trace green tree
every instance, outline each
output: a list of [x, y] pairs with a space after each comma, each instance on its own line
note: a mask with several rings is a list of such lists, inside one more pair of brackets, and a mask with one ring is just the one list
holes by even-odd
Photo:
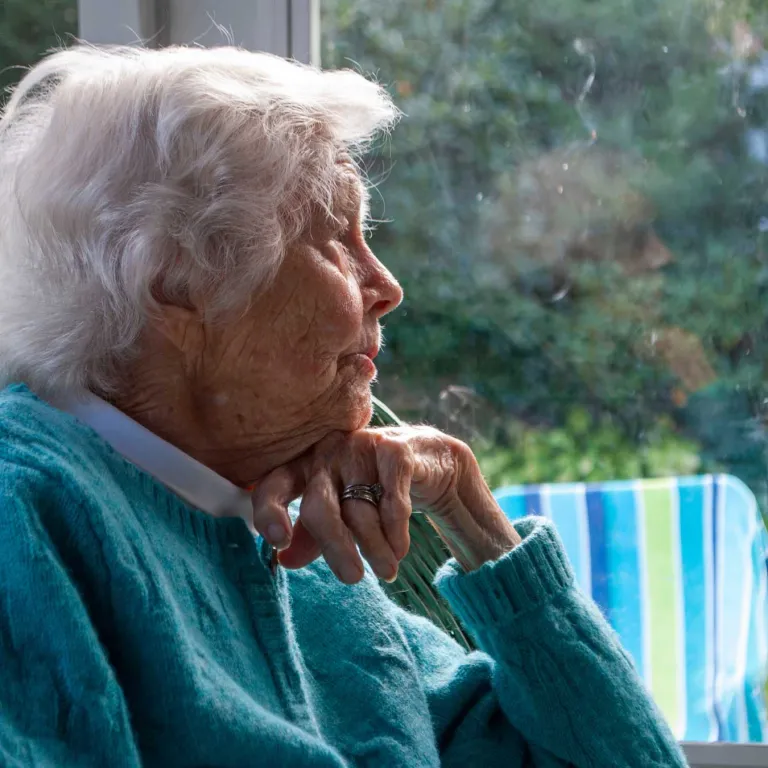
[[366, 161], [386, 203], [374, 207], [375, 216], [391, 221], [373, 235], [373, 247], [404, 283], [407, 302], [388, 323], [389, 346], [383, 361], [382, 396], [397, 403], [399, 391], [423, 392], [429, 401], [446, 382], [479, 390], [504, 412], [539, 426], [563, 427], [574, 404], [584, 407], [598, 423], [608, 418], [638, 450], [671, 415], [699, 440], [711, 440], [707, 456], [743, 471], [729, 446], [691, 414], [692, 398], [737, 399], [739, 406], [719, 409], [725, 417], [745, 420], [735, 439], [752, 430], [754, 470], [764, 478], [761, 417], [768, 352], [765, 339], [768, 271], [760, 229], [766, 220], [766, 167], [749, 152], [748, 131], [767, 124], [766, 92], [749, 88], [750, 70], [759, 65], [766, 14], [756, 1], [727, 4], [697, 0], [611, 0], [457, 0], [379, 3], [374, 0], [326, 1], [324, 65], [353, 67], [376, 74], [390, 89], [407, 118]]

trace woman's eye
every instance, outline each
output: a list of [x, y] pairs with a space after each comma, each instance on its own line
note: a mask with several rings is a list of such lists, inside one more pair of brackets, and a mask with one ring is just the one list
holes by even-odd
[[350, 229], [350, 222], [345, 218], [337, 222], [333, 229], [332, 238], [339, 241], [344, 241], [349, 233]]
[[346, 261], [348, 256], [348, 250], [343, 241], [343, 237], [334, 237], [328, 241], [323, 249], [326, 256], [338, 267], [342, 267]]
[[340, 216], [330, 221], [326, 220], [323, 227], [319, 227], [314, 234], [314, 239], [317, 246], [328, 260], [332, 261], [337, 266], [343, 269], [349, 257], [350, 249], [350, 240], [353, 235], [354, 220], [345, 216]]

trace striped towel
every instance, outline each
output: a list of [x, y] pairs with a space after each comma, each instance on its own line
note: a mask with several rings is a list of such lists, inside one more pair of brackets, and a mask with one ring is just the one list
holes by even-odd
[[590, 593], [618, 634], [679, 739], [694, 741], [768, 741], [765, 692], [768, 669], [768, 539], [753, 493], [740, 481], [729, 475], [602, 483], [593, 485], [567, 484], [501, 488], [494, 495], [510, 519], [538, 513], [554, 520], [583, 590]]

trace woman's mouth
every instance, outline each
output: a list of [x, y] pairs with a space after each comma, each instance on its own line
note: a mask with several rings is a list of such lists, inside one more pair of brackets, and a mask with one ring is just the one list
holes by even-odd
[[356, 368], [360, 375], [371, 380], [377, 375], [377, 368], [373, 361], [376, 351], [373, 355], [366, 353], [354, 353], [346, 356], [341, 360], [346, 364], [351, 365]]

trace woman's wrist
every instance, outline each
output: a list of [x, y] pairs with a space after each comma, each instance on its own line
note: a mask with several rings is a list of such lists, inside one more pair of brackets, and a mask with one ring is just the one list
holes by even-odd
[[499, 506], [483, 477], [473, 454], [463, 465], [463, 469], [451, 498], [441, 505], [440, 509], [427, 514], [452, 555], [466, 571], [475, 570], [486, 562], [497, 560], [522, 542], [521, 537]]

